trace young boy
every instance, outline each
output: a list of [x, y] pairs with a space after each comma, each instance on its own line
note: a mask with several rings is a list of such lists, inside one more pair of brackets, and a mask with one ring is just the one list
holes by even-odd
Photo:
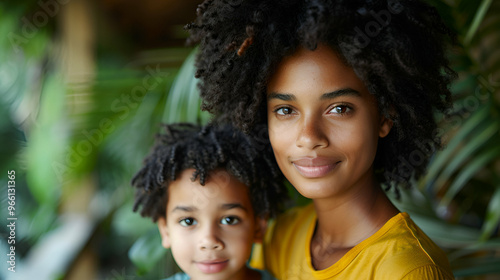
[[134, 212], [141, 206], [140, 215], [150, 217], [158, 224], [163, 247], [171, 249], [175, 261], [185, 273], [179, 273], [167, 279], [273, 279], [267, 272], [250, 269], [246, 264], [251, 252], [252, 244], [262, 239], [267, 217], [274, 216], [285, 196], [284, 179], [266, 145], [261, 145], [229, 126], [209, 126], [203, 127], [187, 124], [165, 125], [167, 133], [159, 136], [151, 154], [145, 159], [143, 168], [132, 178], [132, 185], [137, 188]]

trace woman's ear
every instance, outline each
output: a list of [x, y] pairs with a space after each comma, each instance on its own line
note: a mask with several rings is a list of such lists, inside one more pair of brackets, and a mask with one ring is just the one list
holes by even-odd
[[171, 247], [171, 243], [167, 226], [165, 217], [160, 217], [157, 221], [158, 228], [161, 236], [162, 242], [162, 246], [167, 249]]
[[256, 220], [255, 226], [254, 241], [256, 243], [262, 243], [262, 242], [264, 238], [267, 227], [267, 220], [261, 217], [258, 217], [254, 220]]
[[386, 137], [389, 133], [392, 128], [393, 124], [393, 121], [390, 119], [384, 116], [381, 116], [381, 121], [379, 131], [379, 137], [382, 138]]

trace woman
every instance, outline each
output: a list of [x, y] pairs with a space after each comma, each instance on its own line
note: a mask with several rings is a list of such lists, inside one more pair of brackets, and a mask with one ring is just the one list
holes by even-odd
[[200, 53], [197, 60], [197, 75], [201, 80], [201, 94], [204, 101], [203, 108], [215, 113], [221, 122], [229, 121], [248, 132], [260, 124], [267, 124], [274, 155], [283, 174], [301, 194], [313, 200], [311, 205], [292, 209], [277, 219], [275, 224], [269, 228], [264, 246], [266, 267], [279, 279], [454, 279], [445, 254], [413, 222], [406, 213], [400, 213], [388, 200], [380, 186], [409, 185], [410, 179], [417, 179], [424, 173], [429, 156], [440, 144], [433, 109], [444, 112], [449, 105], [450, 97], [448, 86], [455, 74], [449, 67], [444, 54], [446, 40], [450, 34], [433, 8], [419, 1], [326, 1], [206, 1], [199, 7], [197, 20], [190, 25], [192, 42], [200, 41]]

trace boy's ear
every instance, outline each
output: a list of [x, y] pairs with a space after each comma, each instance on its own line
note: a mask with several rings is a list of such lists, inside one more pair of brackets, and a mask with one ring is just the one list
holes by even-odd
[[379, 137], [382, 138], [386, 137], [389, 133], [392, 128], [393, 124], [393, 121], [390, 119], [384, 116], [381, 116], [381, 121], [379, 131]]
[[255, 225], [256, 224], [254, 236], [254, 242], [257, 243], [262, 243], [263, 240], [266, 232], [267, 227], [267, 223], [266, 219], [259, 217], [258, 218], [257, 216]]
[[171, 247], [171, 243], [167, 226], [166, 221], [167, 220], [163, 217], [159, 217], [157, 221], [158, 228], [161, 236], [162, 242], [162, 246], [167, 249]]

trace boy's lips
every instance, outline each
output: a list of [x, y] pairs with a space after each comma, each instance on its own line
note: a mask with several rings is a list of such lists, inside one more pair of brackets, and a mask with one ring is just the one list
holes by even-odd
[[205, 261], [195, 262], [196, 266], [204, 273], [210, 274], [213, 273], [217, 273], [225, 269], [228, 264], [229, 260], [207, 260], [209, 261]]
[[292, 163], [299, 173], [303, 176], [307, 178], [319, 178], [324, 176], [334, 169], [340, 161], [336, 161], [330, 158], [324, 157], [317, 157], [313, 158], [309, 157], [303, 157], [297, 158], [292, 160]]

